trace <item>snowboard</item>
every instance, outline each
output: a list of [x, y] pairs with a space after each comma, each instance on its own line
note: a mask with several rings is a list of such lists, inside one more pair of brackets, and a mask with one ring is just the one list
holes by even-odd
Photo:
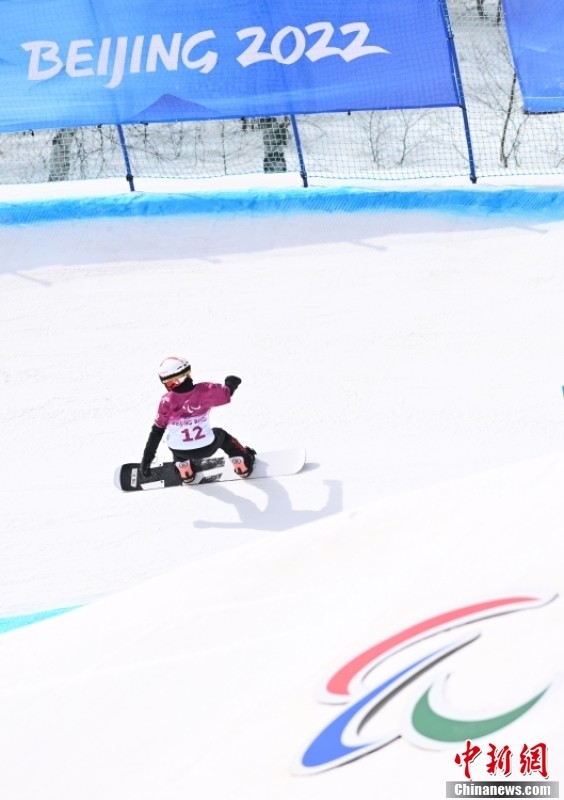
[[195, 480], [189, 484], [183, 484], [174, 466], [174, 462], [170, 461], [151, 465], [151, 475], [147, 478], [143, 477], [139, 463], [126, 463], [116, 469], [114, 482], [117, 487], [126, 492], [151, 490], [179, 486], [191, 487], [223, 481], [238, 480], [253, 480], [263, 478], [285, 476], [298, 473], [304, 466], [306, 458], [305, 448], [294, 448], [290, 449], [257, 453], [253, 474], [247, 479], [242, 479], [235, 473], [228, 457], [220, 451], [208, 458], [195, 462], [196, 472]]

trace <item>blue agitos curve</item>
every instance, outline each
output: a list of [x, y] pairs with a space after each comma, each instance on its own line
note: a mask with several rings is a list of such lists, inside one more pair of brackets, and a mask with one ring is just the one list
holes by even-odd
[[162, 0], [156, 5], [145, 0], [72, 0], [0, 0], [2, 15], [0, 31], [0, 130], [219, 118], [374, 109], [461, 106], [442, 0], [400, 0], [391, 3], [368, 0], [283, 0], [273, 4], [258, 0], [241, 0], [236, 5], [224, 0]]

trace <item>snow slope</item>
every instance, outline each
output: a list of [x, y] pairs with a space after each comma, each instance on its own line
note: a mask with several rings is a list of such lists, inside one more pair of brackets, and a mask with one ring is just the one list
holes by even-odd
[[[314, 699], [318, 683], [348, 659], [391, 633], [444, 610], [513, 592], [551, 597], [563, 587], [558, 547], [561, 528], [564, 426], [561, 357], [564, 222], [509, 216], [466, 216], [428, 211], [263, 214], [248, 212], [5, 225], [0, 228], [2, 385], [1, 462], [0, 616], [4, 618], [77, 606], [82, 608], [0, 637], [1, 795], [12, 798], [259, 798], [374, 797], [378, 785], [387, 797], [444, 796], [444, 782], [460, 775], [451, 753], [423, 751], [403, 740], [341, 769], [299, 778], [291, 770], [305, 744], [336, 714]], [[191, 358], [195, 379], [220, 380], [231, 372], [244, 378], [231, 406], [216, 410], [213, 420], [259, 450], [301, 443], [308, 449], [308, 469], [291, 478], [127, 495], [117, 492], [111, 481], [116, 464], [140, 456], [161, 394], [155, 367], [171, 352]], [[486, 622], [481, 638], [452, 657], [451, 703], [471, 716], [514, 705], [550, 684], [549, 698], [512, 727], [502, 743], [547, 740], [553, 753], [563, 750], [554, 710], [562, 701], [555, 677], [562, 668], [561, 600]]]

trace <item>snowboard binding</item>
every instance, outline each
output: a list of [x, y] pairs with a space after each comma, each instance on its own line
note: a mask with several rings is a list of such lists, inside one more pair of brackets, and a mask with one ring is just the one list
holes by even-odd
[[242, 478], [248, 478], [252, 474], [256, 457], [256, 451], [251, 448], [246, 447], [241, 455], [232, 456], [230, 460], [235, 473]]
[[187, 485], [193, 483], [195, 479], [196, 475], [196, 471], [193, 464], [190, 459], [185, 461], [179, 462], [180, 461], [175, 462], [175, 467], [180, 477], [182, 483]]

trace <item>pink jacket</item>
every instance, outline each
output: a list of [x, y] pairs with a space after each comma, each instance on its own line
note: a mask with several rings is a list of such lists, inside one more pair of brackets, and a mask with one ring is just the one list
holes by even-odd
[[213, 442], [214, 436], [209, 419], [211, 408], [229, 403], [231, 398], [231, 394], [228, 386], [206, 382], [195, 384], [192, 390], [185, 393], [169, 391], [161, 399], [155, 420], [155, 425], [166, 430], [166, 442], [169, 447], [176, 450], [188, 450], [207, 446]]

